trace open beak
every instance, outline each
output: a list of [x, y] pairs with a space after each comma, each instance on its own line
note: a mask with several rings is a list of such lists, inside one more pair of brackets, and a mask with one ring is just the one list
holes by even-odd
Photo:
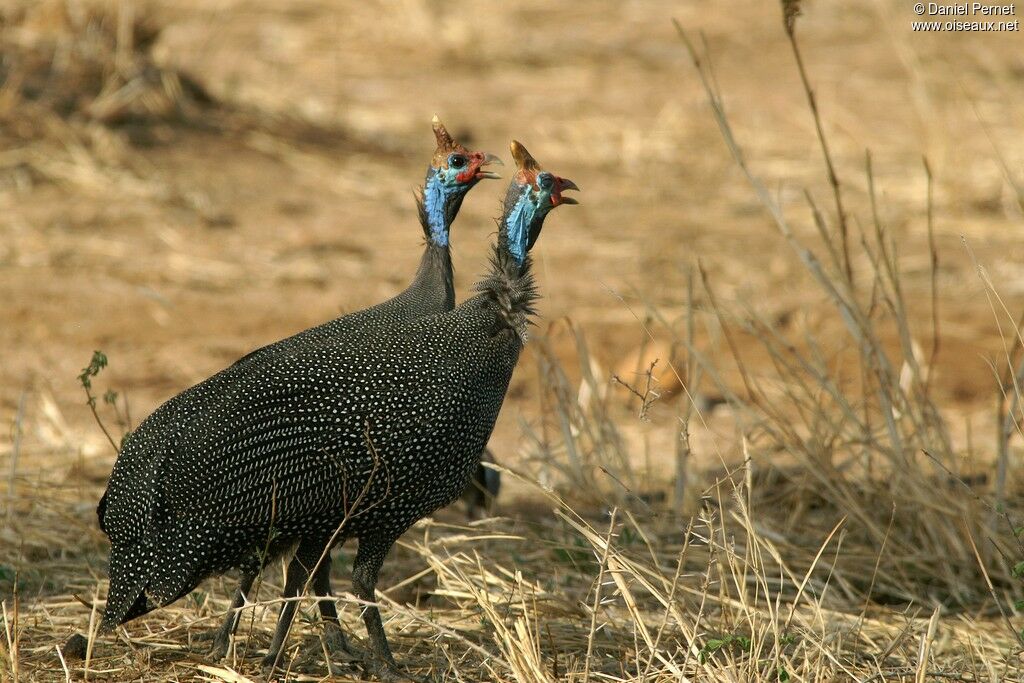
[[563, 204], [570, 205], [577, 205], [579, 201], [570, 197], [563, 197], [561, 193], [568, 190], [580, 191], [578, 187], [573, 181], [556, 176], [555, 183], [555, 190], [551, 196], [551, 202], [553, 207]]
[[488, 153], [484, 153], [482, 156], [482, 161], [479, 163], [475, 178], [480, 179], [499, 179], [502, 177], [497, 172], [482, 170], [483, 167], [492, 164], [499, 165], [503, 165], [503, 162], [495, 155]]

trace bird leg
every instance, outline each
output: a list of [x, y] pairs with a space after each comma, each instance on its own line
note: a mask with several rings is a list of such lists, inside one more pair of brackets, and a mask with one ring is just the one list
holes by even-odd
[[[360, 659], [355, 650], [350, 646], [344, 633], [340, 626], [335, 601], [319, 599], [318, 603], [321, 616], [324, 623], [325, 639], [329, 653], [347, 661], [356, 661]], [[331, 597], [330, 574], [331, 565], [327, 557], [313, 575], [312, 586], [317, 598]]]
[[379, 611], [376, 605], [375, 590], [379, 571], [391, 543], [368, 538], [361, 538], [354, 563], [352, 579], [355, 595], [369, 604], [362, 606], [362, 615], [370, 641], [372, 654], [381, 661], [392, 666], [396, 666], [383, 627]]
[[362, 615], [370, 640], [371, 660], [366, 662], [367, 669], [384, 681], [417, 681], [421, 680], [402, 671], [395, 662], [388, 643], [376, 602], [375, 591], [379, 571], [394, 539], [361, 538], [353, 567], [353, 582], [355, 595], [368, 604], [362, 607]]
[[231, 636], [235, 633], [240, 619], [240, 609], [245, 603], [247, 596], [258, 573], [247, 570], [242, 574], [238, 589], [236, 591], [230, 607], [223, 623], [216, 633], [210, 655], [215, 660], [221, 660], [227, 653]]
[[286, 573], [286, 581], [283, 593], [284, 601], [274, 635], [267, 654], [262, 661], [262, 665], [271, 669], [278, 667], [281, 652], [296, 610], [298, 601], [289, 599], [299, 597], [309, 578], [309, 570], [315, 565], [323, 551], [323, 545], [309, 543], [303, 539], [299, 544], [292, 559], [289, 564]]

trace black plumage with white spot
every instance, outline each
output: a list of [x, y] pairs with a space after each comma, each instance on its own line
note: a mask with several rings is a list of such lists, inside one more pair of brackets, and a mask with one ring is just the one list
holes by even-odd
[[[231, 366], [169, 400], [152, 413], [127, 440], [119, 456], [107, 490], [97, 509], [100, 525], [117, 544], [132, 546], [143, 532], [152, 513], [151, 491], [137, 489], [148, 486], [155, 464], [176, 448], [186, 424], [208, 424], [204, 413], [225, 396], [256, 364], [271, 362], [273, 357], [331, 338], [337, 344], [381, 326], [450, 311], [454, 306], [453, 270], [449, 249], [449, 232], [465, 196], [481, 179], [498, 177], [483, 168], [498, 160], [493, 155], [470, 151], [453, 139], [437, 116], [432, 123], [436, 147], [418, 198], [419, 218], [426, 242], [422, 259], [411, 283], [402, 293], [378, 305], [333, 320], [252, 352]], [[108, 628], [150, 610], [155, 604], [140, 597], [138, 587], [146, 574], [143, 557], [136, 558], [137, 566], [131, 566], [117, 547], [111, 556], [111, 587], [105, 624]], [[214, 652], [222, 655], [226, 651], [228, 638], [236, 623], [233, 609], [218, 635]], [[247, 568], [233, 606], [239, 607], [259, 567], [256, 563]], [[336, 622], [336, 611], [331, 603], [319, 603], [325, 618]], [[329, 591], [329, 577], [320, 577]]]
[[[297, 595], [313, 571], [312, 587], [320, 595], [330, 587], [316, 563], [332, 544], [354, 537], [360, 540], [352, 575], [356, 594], [372, 602], [378, 571], [390, 546], [412, 523], [458, 498], [473, 472], [494, 425], [522, 347], [536, 294], [528, 256], [550, 208], [571, 201], [560, 193], [576, 186], [542, 170], [520, 144], [512, 143], [520, 167], [508, 191], [488, 276], [477, 285], [478, 294], [450, 312], [407, 321], [377, 325], [369, 333], [320, 339], [246, 362], [199, 410], [183, 419], [170, 410], [154, 436], [141, 429], [128, 439], [112, 475], [100, 521], [111, 540], [111, 587], [103, 624], [107, 628], [183, 596], [206, 577], [238, 567], [249, 576], [271, 556], [297, 546], [286, 580], [286, 595]], [[363, 610], [373, 652], [385, 666], [394, 666], [376, 607]], [[276, 660], [296, 603], [288, 602], [282, 613], [268, 659]]]

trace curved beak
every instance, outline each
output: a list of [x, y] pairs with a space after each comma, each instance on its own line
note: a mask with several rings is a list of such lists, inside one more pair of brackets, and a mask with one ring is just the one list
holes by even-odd
[[502, 177], [497, 173], [492, 171], [478, 170], [484, 167], [492, 164], [499, 165], [504, 165], [500, 158], [495, 155], [488, 153], [484, 153], [482, 156], [482, 160], [479, 164], [475, 177], [478, 179], [499, 179]]
[[579, 187], [571, 180], [555, 176], [555, 190], [551, 196], [551, 200], [552, 206], [558, 206], [562, 204], [571, 205], [576, 205], [580, 202], [571, 197], [563, 197], [561, 193], [568, 190], [579, 191]]

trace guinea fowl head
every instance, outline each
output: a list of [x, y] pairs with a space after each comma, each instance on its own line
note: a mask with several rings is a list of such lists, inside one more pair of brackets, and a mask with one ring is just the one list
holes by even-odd
[[523, 263], [529, 250], [533, 247], [540, 233], [547, 214], [554, 208], [563, 204], [573, 205], [578, 203], [574, 198], [562, 196], [563, 191], [579, 189], [573, 181], [553, 174], [543, 169], [520, 142], [512, 140], [511, 151], [517, 167], [505, 199], [500, 227], [500, 239], [517, 262]]
[[498, 174], [483, 168], [491, 164], [501, 164], [500, 159], [492, 154], [469, 150], [454, 139], [435, 114], [432, 124], [437, 145], [425, 180], [421, 202], [423, 219], [430, 239], [438, 245], [445, 246], [448, 242], [448, 232], [465, 196], [480, 180], [488, 178], [494, 179], [501, 178]]

